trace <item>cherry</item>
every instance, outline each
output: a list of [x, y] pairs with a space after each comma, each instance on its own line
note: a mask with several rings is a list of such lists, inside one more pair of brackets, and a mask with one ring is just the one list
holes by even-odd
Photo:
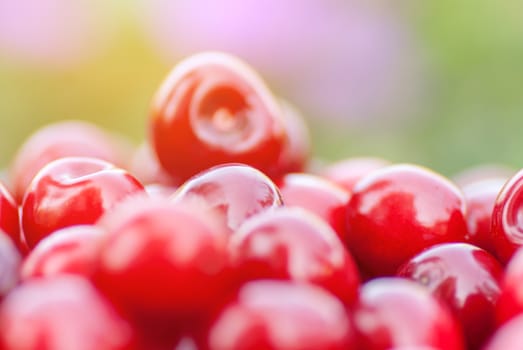
[[320, 177], [313, 175], [301, 173], [292, 173], [284, 176], [279, 186], [284, 202], [286, 206], [294, 206], [306, 209], [317, 215], [330, 224], [342, 241], [346, 239], [346, 209], [349, 199], [349, 193], [343, 189]]
[[515, 349], [519, 349], [523, 348], [523, 334], [521, 331], [523, 328], [523, 315], [519, 315], [505, 324], [500, 327], [494, 334], [483, 349], [484, 350], [498, 350]]
[[239, 164], [227, 164], [211, 168], [195, 176], [183, 184], [173, 196], [173, 201], [192, 201], [202, 202], [219, 213], [228, 229], [233, 232], [249, 217], [269, 209], [281, 206], [282, 202], [280, 193], [276, 185], [266, 176], [258, 170], [250, 166]]
[[127, 150], [118, 139], [104, 131], [95, 125], [84, 121], [71, 120], [58, 122], [44, 126], [28, 137], [15, 156], [10, 169], [10, 178], [13, 188], [15, 199], [20, 203], [30, 182], [40, 169], [51, 161], [64, 157], [79, 156], [99, 158], [123, 167], [127, 162]]
[[104, 212], [112, 207], [120, 200], [133, 194], [144, 193], [144, 188], [135, 178], [125, 171], [115, 167], [109, 163], [98, 159], [83, 157], [68, 157], [53, 161], [39, 171], [26, 192], [22, 206], [22, 216], [21, 220], [26, 241], [32, 249], [39, 241], [54, 231], [64, 227], [81, 224], [94, 224]]
[[175, 67], [160, 87], [154, 99], [150, 114], [150, 139], [159, 161], [170, 175], [183, 181], [205, 169], [223, 163], [244, 163], [255, 167], [264, 172], [279, 170], [273, 168], [279, 159], [286, 142], [281, 109], [270, 92], [255, 72], [239, 59], [225, 54], [212, 52], [195, 55], [188, 58]]
[[371, 157], [359, 157], [355, 158], [347, 158], [329, 165], [320, 170], [319, 174], [330, 181], [342, 187], [350, 193], [355, 185], [359, 180], [373, 171], [384, 167], [390, 165], [390, 163], [384, 159]]
[[76, 225], [64, 228], [54, 232], [40, 241], [24, 260], [21, 271], [21, 279], [25, 279], [43, 276], [51, 276], [66, 273], [78, 274], [83, 276], [90, 277], [94, 272], [98, 261], [99, 241], [103, 232], [98, 226], [84, 225]]
[[495, 308], [500, 292], [500, 280], [504, 269], [495, 258], [485, 251], [477, 247], [464, 243], [447, 243], [431, 247], [412, 258], [400, 268], [398, 275], [409, 278], [428, 288], [432, 294], [447, 304], [461, 324], [468, 344], [468, 349], [478, 349], [495, 329]]
[[431, 347], [448, 350], [464, 349], [459, 326], [455, 321], [445, 305], [441, 303], [426, 290], [414, 282], [402, 278], [386, 277], [372, 280], [364, 284], [361, 289], [359, 299], [354, 308], [352, 316], [357, 336], [359, 349], [371, 350], [404, 348], [408, 346], [413, 347]]
[[347, 220], [347, 245], [362, 268], [372, 276], [395, 274], [400, 265], [424, 249], [438, 243], [464, 241], [467, 230], [464, 214], [464, 199], [460, 191], [445, 178], [424, 168], [412, 165], [394, 165], [377, 170], [360, 180], [355, 186], [348, 205]]
[[0, 184], [0, 230], [9, 236], [14, 243], [20, 251], [24, 251], [22, 239], [20, 232], [19, 213], [19, 209], [17, 204], [11, 194], [6, 187], [1, 181]]
[[324, 222], [312, 214], [300, 208], [279, 208], [259, 214], [246, 222], [231, 237], [229, 248], [234, 266], [241, 270], [244, 280], [264, 278], [288, 279], [298, 281], [309, 282], [320, 285], [339, 297], [345, 303], [350, 304], [355, 300], [359, 284], [358, 272], [352, 258], [346, 250], [334, 231]]
[[68, 350], [72, 349], [85, 350], [115, 350], [132, 349], [134, 344], [134, 333], [128, 323], [117, 314], [109, 302], [85, 279], [74, 276], [64, 276], [45, 279], [37, 279], [29, 281], [14, 289], [4, 300], [0, 308], [0, 341], [3, 345], [3, 350], [30, 350], [34, 349], [49, 350]]
[[208, 340], [210, 350], [285, 349], [304, 350], [323, 349], [355, 349], [352, 345], [352, 329], [346, 312], [343, 306], [336, 298], [320, 288], [306, 284], [298, 284], [282, 281], [261, 280], [248, 283], [241, 288], [236, 298], [225, 306], [210, 328]]
[[523, 218], [520, 211], [523, 207], [523, 168], [505, 183], [496, 200], [492, 214], [492, 238], [496, 255], [501, 262], [506, 264], [518, 248], [523, 245]]
[[22, 259], [18, 250], [12, 241], [9, 236], [0, 231], [0, 302], [17, 283], [19, 278], [19, 266]]
[[501, 293], [496, 308], [496, 318], [499, 324], [505, 322], [519, 313], [523, 313], [523, 249], [518, 249], [505, 268], [504, 274], [501, 285]]

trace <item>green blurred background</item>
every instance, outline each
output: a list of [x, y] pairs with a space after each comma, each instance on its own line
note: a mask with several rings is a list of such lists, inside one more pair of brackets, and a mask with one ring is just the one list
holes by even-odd
[[17, 148], [30, 133], [48, 122], [71, 118], [90, 120], [107, 129], [121, 133], [137, 143], [146, 137], [149, 102], [160, 82], [175, 63], [190, 53], [206, 49], [223, 49], [242, 56], [260, 72], [274, 91], [300, 107], [311, 126], [314, 156], [328, 160], [354, 156], [379, 156], [395, 162], [414, 162], [428, 166], [447, 175], [481, 163], [499, 163], [523, 168], [523, 71], [523, 1], [517, 0], [338, 1], [240, 1], [132, 1], [0, 0], [0, 164], [7, 167]]

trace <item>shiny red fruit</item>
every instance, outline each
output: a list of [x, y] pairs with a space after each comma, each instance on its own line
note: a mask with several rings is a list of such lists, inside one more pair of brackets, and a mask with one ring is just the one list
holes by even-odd
[[27, 282], [12, 291], [0, 306], [0, 342], [3, 350], [72, 350], [123, 350], [134, 349], [134, 334], [129, 324], [116, 313], [112, 306], [87, 280], [74, 276], [65, 276], [49, 279], [36, 279]]
[[222, 53], [204, 53], [190, 57], [175, 67], [158, 90], [150, 112], [150, 132], [151, 144], [156, 152], [159, 161], [170, 175], [183, 181], [203, 170], [222, 163], [246, 163], [265, 172], [278, 170], [273, 168], [279, 159], [286, 142], [281, 110], [274, 97], [255, 72], [238, 59]]
[[411, 279], [426, 287], [430, 292], [448, 305], [461, 324], [469, 349], [479, 349], [483, 343], [493, 332], [495, 328], [495, 307], [500, 294], [500, 282], [503, 271], [501, 264], [491, 255], [480, 248], [464, 243], [448, 243], [434, 246], [422, 252], [411, 259], [397, 271], [399, 276]]
[[465, 209], [463, 195], [452, 183], [441, 176], [424, 168], [412, 165], [393, 165], [376, 171], [362, 179], [353, 189], [353, 193], [348, 205], [347, 219], [347, 246], [363, 269], [372, 276], [395, 274], [400, 265], [416, 254], [433, 245], [439, 243], [464, 241], [467, 230], [464, 214]]
[[241, 272], [244, 280], [250, 280], [264, 278], [289, 279], [294, 281], [307, 282], [319, 285], [336, 295], [348, 305], [355, 301], [359, 284], [359, 277], [354, 261], [346, 250], [334, 231], [324, 222], [312, 214], [300, 208], [279, 208], [258, 215], [245, 223], [231, 237], [229, 248], [234, 266]]
[[346, 207], [350, 197], [348, 192], [340, 187], [320, 177], [313, 175], [301, 173], [292, 173], [284, 176], [279, 186], [285, 205], [289, 207], [300, 207], [310, 211], [318, 216], [328, 223], [342, 240], [346, 240]]
[[57, 122], [41, 128], [27, 138], [16, 154], [10, 169], [10, 181], [13, 186], [13, 193], [16, 199], [20, 204], [30, 182], [40, 169], [50, 162], [59, 158], [76, 156], [97, 158], [110, 162], [119, 166], [123, 166], [127, 163], [128, 151], [120, 140], [102, 130], [95, 125], [82, 121], [71, 120]]
[[519, 315], [497, 329], [493, 336], [483, 348], [483, 350], [498, 350], [519, 349], [523, 349], [523, 315]]
[[83, 157], [70, 157], [56, 160], [44, 167], [36, 176], [29, 187], [23, 200], [21, 220], [24, 234], [29, 247], [33, 247], [42, 239], [58, 229], [74, 225], [95, 223], [105, 211], [113, 207], [116, 203], [129, 196], [135, 194], [144, 193], [144, 188], [134, 177], [124, 170], [115, 167], [109, 163], [98, 159]]
[[5, 294], [6, 296], [17, 283], [19, 279], [19, 268], [22, 259], [18, 250], [12, 241], [7, 235], [0, 231], [0, 304]]
[[523, 245], [523, 217], [521, 213], [523, 206], [523, 170], [521, 170], [507, 181], [501, 190], [496, 200], [492, 215], [492, 225], [491, 230], [492, 238], [497, 258], [506, 265], [516, 250]]
[[277, 349], [310, 350], [324, 349], [329, 350], [341, 349], [346, 350], [357, 349], [351, 344], [352, 338], [352, 329], [346, 312], [343, 306], [336, 298], [320, 288], [305, 284], [297, 284], [281, 281], [262, 280], [249, 283], [241, 288], [235, 300], [226, 305], [212, 325], [208, 335], [209, 350], [251, 350], [262, 349], [266, 350]]
[[0, 230], [7, 234], [20, 251], [23, 251], [23, 245], [22, 238], [20, 232], [19, 212], [19, 208], [17, 204], [11, 194], [1, 181], [0, 184]]
[[219, 215], [227, 228], [233, 233], [245, 220], [252, 216], [262, 212], [282, 205], [281, 195], [276, 185], [260, 171], [250, 166], [239, 164], [227, 164], [214, 167], [199, 174], [184, 183], [177, 191], [172, 198], [174, 202], [189, 201], [204, 204]]
[[505, 322], [518, 314], [523, 313], [523, 249], [518, 249], [508, 264], [505, 268], [504, 274], [501, 285], [501, 293], [496, 308], [496, 317], [499, 324]]
[[230, 289], [231, 272], [228, 267], [228, 256], [226, 248], [227, 234], [217, 229], [212, 217], [202, 217], [197, 209], [186, 203], [177, 204], [161, 198], [131, 198], [104, 215], [98, 224], [105, 232], [102, 239], [99, 264], [95, 279], [99, 288], [115, 302], [139, 319], [154, 319], [165, 318], [170, 319], [187, 316], [204, 314], [210, 311]]
[[422, 287], [411, 281], [405, 279], [388, 277], [371, 280], [361, 287], [359, 300], [353, 311], [352, 317], [358, 340], [358, 349], [372, 350], [401, 349], [405, 347], [433, 347], [437, 349], [454, 350], [460, 350], [464, 349], [461, 330], [446, 307]]
[[64, 228], [54, 232], [40, 241], [24, 260], [21, 270], [21, 278], [24, 280], [36, 277], [44, 277], [53, 276], [59, 274], [77, 274], [87, 277], [91, 277], [95, 270], [98, 261], [99, 241], [103, 232], [99, 227], [88, 225], [77, 225]]

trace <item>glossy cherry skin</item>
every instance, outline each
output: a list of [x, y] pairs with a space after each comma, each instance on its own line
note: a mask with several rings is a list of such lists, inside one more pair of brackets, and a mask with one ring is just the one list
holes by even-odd
[[282, 202], [281, 195], [276, 185], [260, 171], [250, 166], [239, 164], [226, 164], [211, 168], [195, 176], [183, 184], [177, 191], [171, 199], [176, 202], [183, 201], [201, 202], [205, 204], [211, 209], [216, 211], [223, 219], [224, 224], [233, 233], [244, 221], [250, 217], [266, 210], [281, 206]]
[[354, 188], [347, 209], [347, 245], [361, 267], [371, 276], [394, 275], [401, 264], [424, 249], [438, 243], [464, 241], [467, 230], [464, 214], [465, 209], [463, 196], [457, 188], [443, 177], [424, 168], [412, 165], [393, 165], [375, 171], [358, 182]]
[[26, 241], [31, 248], [52, 232], [64, 227], [81, 224], [94, 224], [104, 212], [126, 197], [144, 192], [144, 188], [134, 177], [124, 170], [115, 167], [109, 163], [98, 159], [83, 157], [69, 157], [59, 159], [50, 163], [39, 172], [31, 183], [23, 200], [21, 221]]
[[203, 170], [222, 163], [246, 163], [267, 173], [276, 164], [287, 141], [284, 131], [281, 109], [275, 98], [254, 71], [237, 58], [221, 53], [212, 52], [191, 56], [176, 66], [160, 87], [154, 99], [150, 114], [150, 140], [160, 162], [170, 175], [183, 181]]
[[501, 293], [496, 308], [496, 317], [498, 324], [503, 323], [518, 314], [523, 313], [523, 249], [518, 249], [510, 261], [505, 268], [505, 272], [501, 284]]
[[286, 206], [293, 207], [300, 207], [310, 211], [326, 221], [335, 231], [342, 240], [346, 240], [346, 207], [350, 197], [348, 192], [340, 187], [318, 176], [302, 173], [292, 173], [284, 176], [282, 180], [279, 184], [279, 188]]
[[164, 198], [131, 198], [103, 216], [97, 224], [105, 231], [101, 245], [99, 264], [95, 277], [97, 284], [102, 291], [139, 321], [166, 319], [173, 323], [183, 317], [198, 317], [211, 311], [223, 296], [229, 291], [232, 274], [228, 264], [228, 256], [226, 248], [227, 234], [217, 228], [212, 217], [202, 217], [198, 207], [194, 207], [186, 203], [172, 203]]
[[24, 280], [36, 277], [46, 277], [61, 274], [77, 274], [90, 278], [93, 274], [97, 266], [98, 261], [99, 245], [103, 230], [96, 226], [92, 225], [76, 225], [64, 228], [54, 232], [40, 241], [24, 260], [21, 270], [21, 278]]
[[500, 282], [503, 271], [501, 264], [491, 255], [482, 249], [466, 243], [447, 243], [431, 247], [412, 258], [397, 271], [399, 276], [411, 279], [428, 288], [430, 292], [448, 305], [461, 324], [469, 349], [479, 349], [483, 343], [495, 329], [495, 307], [500, 294]]
[[348, 316], [343, 306], [335, 297], [318, 287], [306, 284], [298, 284], [282, 281], [260, 280], [245, 284], [240, 290], [236, 298], [225, 306], [210, 328], [208, 339], [208, 350], [291, 349], [297, 350], [330, 349], [343, 349], [348, 350], [355, 349], [352, 345], [352, 330]]
[[523, 218], [520, 213], [523, 207], [523, 168], [506, 182], [502, 188], [497, 198], [493, 209], [491, 233], [496, 255], [503, 264], [509, 263], [508, 262], [516, 250], [523, 245]]
[[62, 276], [46, 279], [37, 279], [28, 281], [15, 289], [6, 297], [0, 308], [0, 341], [3, 345], [2, 349], [7, 350], [68, 350], [72, 349], [85, 350], [114, 350], [135, 349], [134, 333], [128, 323], [117, 314], [111, 304], [85, 279], [74, 276]]
[[6, 234], [0, 231], [0, 303], [3, 298], [17, 283], [19, 279], [19, 269], [22, 259], [18, 250], [14, 243]]
[[18, 205], [4, 184], [0, 182], [0, 230], [7, 234], [12, 240], [19, 250], [22, 252], [23, 248], [22, 238], [20, 233], [19, 210]]
[[466, 215], [468, 229], [467, 242], [477, 246], [486, 250], [490, 253], [496, 255], [496, 251], [494, 245], [493, 236], [491, 232], [492, 219], [492, 215], [496, 199], [501, 189], [507, 180], [504, 178], [493, 178], [474, 182], [462, 187], [467, 210]]
[[358, 340], [358, 349], [372, 350], [393, 349], [409, 346], [432, 347], [439, 349], [451, 350], [464, 349], [461, 330], [448, 309], [425, 289], [414, 282], [401, 278], [387, 277], [372, 280], [364, 284], [360, 291], [359, 300], [353, 310], [352, 317]]
[[128, 161], [127, 148], [117, 139], [95, 125], [82, 121], [71, 120], [57, 122], [41, 128], [28, 137], [15, 156], [10, 169], [10, 178], [15, 199], [21, 203], [26, 190], [33, 178], [43, 166], [54, 160], [64, 157], [78, 156], [98, 158], [123, 167]]
[[357, 182], [363, 177], [376, 170], [390, 165], [390, 162], [380, 158], [370, 157], [359, 157], [355, 158], [349, 158], [338, 161], [325, 167], [319, 171], [320, 175], [330, 181], [342, 187], [350, 193]]
[[354, 261], [346, 250], [334, 231], [323, 221], [309, 212], [299, 208], [280, 208], [262, 213], [246, 222], [231, 237], [229, 248], [234, 266], [241, 272], [244, 280], [250, 280], [264, 278], [289, 279], [295, 281], [308, 282], [320, 285], [334, 294], [347, 304], [354, 302], [359, 285], [359, 277]]
[[523, 314], [517, 316], [511, 320], [497, 329], [493, 336], [483, 348], [483, 350], [495, 350], [518, 349], [523, 349], [523, 332], [521, 331], [523, 328]]

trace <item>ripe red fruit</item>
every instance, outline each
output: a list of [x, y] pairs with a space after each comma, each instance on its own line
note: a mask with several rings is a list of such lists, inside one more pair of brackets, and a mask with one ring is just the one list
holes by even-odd
[[19, 278], [19, 266], [22, 259], [16, 247], [12, 241], [7, 235], [0, 231], [0, 302], [17, 283]]
[[235, 231], [245, 220], [252, 216], [262, 212], [282, 205], [281, 195], [277, 187], [268, 177], [258, 170], [250, 166], [239, 164], [226, 164], [217, 166], [200, 173], [184, 183], [177, 191], [172, 198], [174, 202], [186, 201], [195, 202], [206, 206], [217, 213], [221, 217], [224, 224], [231, 232]]
[[310, 211], [318, 216], [328, 223], [335, 231], [341, 240], [345, 240], [346, 236], [346, 209], [349, 199], [349, 193], [340, 187], [318, 176], [301, 173], [292, 173], [284, 176], [279, 186], [285, 205], [291, 207], [300, 207]]
[[464, 214], [465, 209], [463, 195], [452, 183], [441, 176], [424, 168], [412, 165], [393, 165], [376, 171], [365, 177], [354, 187], [352, 196], [348, 204], [347, 221], [347, 246], [363, 269], [372, 276], [395, 274], [400, 265], [424, 249], [438, 243], [464, 241], [467, 230]]
[[35, 349], [48, 350], [124, 350], [132, 349], [134, 344], [134, 334], [129, 324], [116, 313], [112, 306], [87, 280], [74, 276], [64, 276], [46, 279], [37, 279], [28, 281], [15, 289], [5, 298], [0, 308], [0, 347], [5, 350], [31, 350]]
[[240, 229], [231, 236], [229, 248], [234, 266], [241, 271], [244, 280], [250, 280], [264, 278], [289, 279], [295, 281], [314, 283], [323, 287], [340, 298], [344, 303], [351, 304], [355, 300], [359, 284], [359, 277], [354, 261], [346, 250], [334, 231], [323, 221], [306, 211], [298, 208], [280, 208], [257, 215], [245, 223]]
[[24, 280], [31, 278], [43, 276], [52, 276], [65, 273], [82, 275], [87, 277], [91, 277], [95, 270], [98, 261], [99, 241], [103, 232], [98, 226], [82, 225], [77, 225], [64, 228], [54, 232], [40, 241], [24, 260], [21, 270], [21, 278]]
[[123, 167], [127, 163], [128, 151], [121, 141], [93, 124], [82, 121], [61, 121], [42, 127], [30, 136], [20, 148], [15, 156], [10, 169], [10, 180], [13, 186], [13, 193], [17, 202], [21, 203], [26, 190], [33, 178], [41, 168], [50, 162], [59, 158], [77, 156], [98, 158]]
[[0, 182], [0, 230], [7, 234], [20, 251], [23, 251], [23, 245], [22, 238], [20, 232], [19, 209], [17, 204], [8, 190], [4, 185], [4, 184]]
[[499, 260], [504, 264], [508, 262], [516, 250], [523, 245], [523, 218], [520, 213], [523, 206], [523, 168], [505, 183], [499, 194], [495, 203], [492, 215], [492, 238], [496, 254]]
[[483, 348], [483, 350], [496, 350], [519, 349], [523, 349], [523, 334], [521, 330], [523, 329], [523, 315], [519, 315], [497, 329], [493, 336]]
[[144, 188], [134, 177], [122, 169], [116, 168], [110, 163], [98, 159], [83, 157], [69, 157], [59, 159], [50, 163], [42, 169], [38, 173], [27, 190], [22, 206], [22, 225], [24, 234], [29, 247], [33, 247], [42, 239], [54, 231], [69, 226], [81, 224], [94, 224], [102, 214], [123, 199], [133, 194], [144, 193]]
[[372, 350], [393, 349], [412, 346], [451, 350], [460, 350], [464, 349], [460, 328], [444, 305], [441, 303], [422, 287], [411, 281], [405, 279], [388, 277], [371, 280], [361, 287], [359, 300], [353, 310], [352, 318], [357, 335], [359, 349]]
[[209, 350], [264, 349], [291, 349], [295, 350], [338, 349], [350, 350], [355, 349], [352, 345], [352, 329], [344, 307], [336, 298], [320, 288], [305, 284], [298, 284], [282, 281], [261, 280], [249, 283], [243, 286], [235, 299], [225, 306], [210, 328], [208, 339], [208, 346]]
[[287, 141], [283, 128], [282, 112], [276, 101], [258, 75], [237, 58], [221, 53], [204, 53], [190, 57], [175, 67], [158, 90], [151, 109], [150, 118], [150, 133], [151, 143], [162, 165], [170, 175], [183, 181], [203, 170], [215, 165], [234, 162], [248, 164], [266, 172], [276, 164]]
[[448, 243], [434, 246], [422, 252], [409, 260], [398, 272], [399, 276], [409, 278], [428, 288], [430, 292], [448, 305], [461, 324], [469, 349], [479, 349], [485, 340], [491, 335], [495, 328], [495, 308], [500, 292], [500, 280], [504, 269], [495, 258], [485, 251], [477, 247], [463, 243]]

